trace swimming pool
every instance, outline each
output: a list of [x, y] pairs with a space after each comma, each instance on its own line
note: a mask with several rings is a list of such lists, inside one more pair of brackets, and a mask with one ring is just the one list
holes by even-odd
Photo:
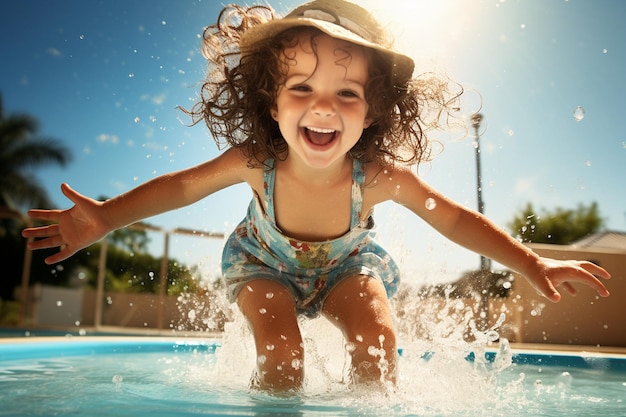
[[614, 355], [529, 351], [512, 351], [508, 356], [496, 351], [455, 359], [451, 355], [434, 352], [416, 357], [405, 351], [400, 362], [400, 385], [395, 392], [354, 390], [331, 376], [321, 376], [319, 369], [306, 376], [313, 381], [306, 385], [303, 395], [290, 398], [278, 398], [248, 391], [247, 385], [250, 369], [246, 363], [236, 361], [234, 352], [221, 352], [221, 345], [217, 340], [161, 338], [93, 337], [49, 338], [6, 339], [0, 345], [0, 415], [48, 415], [157, 416], [218, 415], [241, 416], [351, 416], [518, 415], [554, 416], [575, 415], [626, 415], [626, 356]]

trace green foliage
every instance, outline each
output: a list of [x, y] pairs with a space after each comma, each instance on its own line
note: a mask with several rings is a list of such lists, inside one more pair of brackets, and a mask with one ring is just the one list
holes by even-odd
[[0, 97], [0, 205], [17, 209], [27, 206], [50, 207], [51, 205], [46, 191], [32, 174], [32, 170], [52, 163], [63, 166], [71, 159], [71, 152], [56, 139], [37, 137], [38, 124], [37, 120], [29, 115], [5, 114], [1, 95]]
[[530, 203], [514, 217], [513, 221], [509, 223], [512, 234], [523, 242], [536, 243], [545, 243], [567, 245], [599, 231], [604, 227], [604, 219], [599, 215], [598, 203], [594, 202], [587, 206], [581, 204], [575, 209], [569, 209], [557, 208], [551, 212], [544, 210], [540, 213], [536, 211]]
[[[107, 254], [104, 291], [146, 293], [158, 293], [159, 289], [162, 258], [153, 256], [146, 252], [130, 252], [113, 245], [107, 245]], [[166, 293], [170, 295], [177, 295], [185, 291], [196, 291], [200, 280], [199, 274], [193, 269], [180, 264], [174, 259], [168, 259]], [[83, 272], [87, 285], [94, 288], [97, 286], [97, 275], [101, 243], [97, 243], [75, 255], [79, 260], [79, 264], [84, 266]]]

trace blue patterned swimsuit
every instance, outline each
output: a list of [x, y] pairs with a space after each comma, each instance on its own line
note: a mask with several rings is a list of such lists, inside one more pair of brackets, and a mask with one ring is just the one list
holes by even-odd
[[396, 291], [400, 276], [397, 266], [389, 254], [374, 240], [373, 221], [370, 215], [366, 220], [361, 220], [363, 186], [365, 178], [364, 166], [356, 158], [353, 162], [351, 226], [349, 231], [339, 238], [318, 242], [306, 242], [286, 237], [277, 226], [275, 220], [273, 199], [275, 178], [274, 161], [268, 161], [269, 168], [264, 170], [264, 191], [265, 211], [258, 195], [250, 203], [246, 217], [229, 237], [225, 245], [222, 256], [222, 271], [226, 281], [230, 301], [234, 303], [240, 289], [249, 281], [262, 278], [278, 281], [287, 287], [294, 295], [298, 312], [313, 317], [318, 314], [325, 298], [333, 287], [344, 278], [357, 275], [365, 275], [381, 280], [386, 288], [387, 296], [391, 297]]

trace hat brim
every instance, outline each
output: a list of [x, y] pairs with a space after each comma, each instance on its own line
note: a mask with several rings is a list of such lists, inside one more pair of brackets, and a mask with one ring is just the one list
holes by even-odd
[[414, 61], [410, 57], [392, 49], [371, 42], [351, 31], [337, 24], [317, 19], [303, 17], [291, 18], [287, 17], [282, 19], [277, 19], [249, 28], [242, 36], [239, 43], [241, 52], [244, 54], [250, 52], [256, 44], [266, 39], [274, 37], [283, 32], [289, 29], [297, 27], [313, 27], [334, 38], [344, 40], [354, 44], [373, 49], [380, 52], [391, 60], [394, 81], [398, 84], [403, 84], [407, 81], [412, 78], [414, 67]]

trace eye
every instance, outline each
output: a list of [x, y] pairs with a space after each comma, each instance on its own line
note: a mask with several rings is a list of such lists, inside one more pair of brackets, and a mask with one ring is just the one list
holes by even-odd
[[339, 95], [343, 97], [353, 97], [357, 96], [355, 92], [348, 90], [343, 90], [339, 92]]
[[342, 90], [337, 94], [340, 96], [346, 98], [359, 98], [360, 96], [356, 91], [350, 90]]
[[291, 91], [300, 92], [310, 92], [311, 90], [311, 89], [308, 85], [302, 84], [298, 84], [289, 87], [287, 88]]

